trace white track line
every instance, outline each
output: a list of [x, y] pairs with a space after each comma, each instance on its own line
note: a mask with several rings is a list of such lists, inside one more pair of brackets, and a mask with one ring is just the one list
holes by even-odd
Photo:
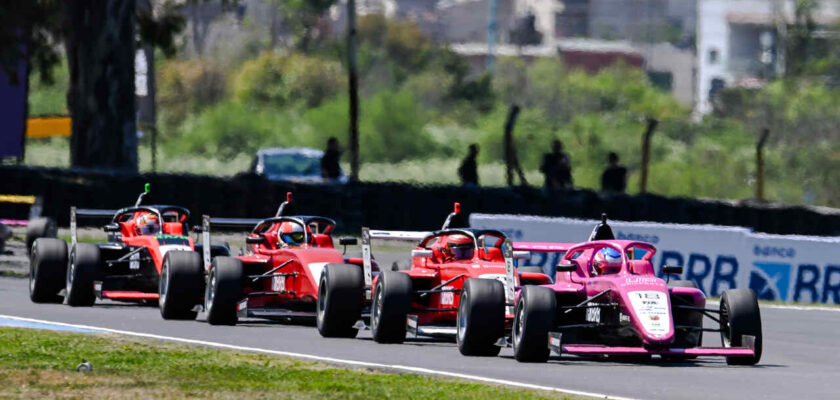
[[[764, 304], [759, 301], [759, 308], [765, 308], [787, 310], [810, 311], [840, 312], [840, 307], [811, 306], [788, 305], [770, 304]], [[707, 305], [719, 306], [719, 300], [716, 299], [707, 301]]]
[[126, 331], [94, 326], [74, 324], [43, 320], [0, 314], [0, 318], [4, 318], [21, 321], [85, 329], [129, 336], [184, 343], [209, 347], [290, 357], [306, 359], [330, 363], [390, 370], [402, 371], [482, 382], [519, 388], [556, 392], [573, 395], [587, 396], [605, 399], [622, 400], [634, 400], [631, 398], [546, 386], [525, 383], [513, 381], [459, 373], [433, 370], [425, 368], [400, 365], [392, 365], [334, 358], [301, 353], [272, 350], [250, 347], [232, 345], [223, 343], [176, 337]]

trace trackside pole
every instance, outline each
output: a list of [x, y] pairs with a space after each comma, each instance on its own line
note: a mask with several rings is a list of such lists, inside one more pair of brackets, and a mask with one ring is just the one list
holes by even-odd
[[371, 248], [371, 241], [369, 228], [363, 226], [362, 231], [362, 248], [363, 270], [365, 289], [365, 296], [366, 300], [371, 300], [372, 296], [371, 292], [372, 286]]
[[209, 271], [211, 264], [211, 255], [210, 232], [210, 215], [202, 215], [202, 243], [203, 241], [202, 255], [204, 260], [205, 270]]
[[503, 243], [503, 253], [505, 261], [506, 278], [505, 283], [506, 315], [510, 315], [513, 314], [513, 307], [510, 305], [513, 304], [515, 293], [515, 280], [514, 275], [513, 252], [513, 247], [510, 239], [506, 239]]

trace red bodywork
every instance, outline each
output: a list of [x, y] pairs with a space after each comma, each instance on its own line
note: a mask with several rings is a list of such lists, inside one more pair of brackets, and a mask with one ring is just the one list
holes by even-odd
[[[193, 239], [185, 235], [188, 230], [187, 222], [189, 215], [188, 210], [179, 207], [154, 205], [125, 208], [116, 212], [111, 222], [119, 226], [119, 232], [114, 234], [111, 243], [99, 245], [104, 265], [101, 271], [102, 280], [95, 282], [94, 287], [98, 297], [124, 301], [155, 300], [159, 298], [157, 288], [165, 254], [171, 250], [194, 251]], [[160, 231], [149, 234], [140, 234], [136, 228], [137, 221], [142, 215], [159, 213]], [[108, 261], [118, 259], [129, 251], [138, 248], [146, 249], [137, 254], [136, 263], [128, 262], [109, 264]], [[138, 275], [135, 279], [113, 283], [108, 277], [128, 274]], [[111, 244], [117, 244], [122, 249], [117, 249]], [[84, 210], [80, 210], [80, 215], [84, 216]]]
[[[502, 232], [487, 230], [461, 229], [452, 229], [433, 233], [421, 241], [415, 250], [432, 250], [431, 257], [412, 257], [410, 270], [402, 271], [411, 277], [413, 291], [434, 289], [448, 281], [455, 279], [439, 289], [451, 289], [451, 292], [433, 293], [423, 297], [414, 294], [409, 315], [416, 315], [417, 325], [448, 326], [454, 327], [462, 289], [466, 279], [473, 278], [498, 279], [504, 284], [506, 275], [506, 267], [502, 247], [505, 237]], [[446, 244], [449, 237], [455, 235], [464, 235], [466, 232], [476, 238], [483, 237], [485, 246], [475, 248], [472, 257], [457, 261], [445, 255]], [[551, 283], [549, 276], [538, 273], [522, 273], [515, 277], [517, 286], [521, 283], [538, 285]], [[374, 279], [372, 287], [376, 288], [377, 279]], [[507, 319], [511, 320], [513, 316], [508, 314]]]
[[[335, 226], [333, 221], [320, 217], [284, 217], [260, 222], [248, 238], [266, 238], [262, 243], [248, 245], [248, 255], [236, 256], [242, 262], [245, 276], [254, 276], [266, 274], [288, 262], [285, 266], [274, 272], [285, 274], [268, 278], [246, 279], [243, 294], [247, 302], [244, 307], [240, 302], [240, 311], [248, 311], [247, 316], [264, 317], [314, 316], [320, 278], [326, 264], [347, 264], [362, 265], [362, 258], [345, 258], [341, 251], [334, 248], [332, 233]], [[283, 222], [293, 220], [304, 221], [308, 241], [302, 244], [285, 244], [280, 238], [280, 230]]]

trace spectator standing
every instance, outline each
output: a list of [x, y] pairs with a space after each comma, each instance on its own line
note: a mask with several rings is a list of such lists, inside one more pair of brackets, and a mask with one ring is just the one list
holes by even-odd
[[610, 152], [608, 156], [608, 166], [604, 171], [601, 178], [602, 191], [620, 193], [624, 193], [626, 188], [626, 180], [627, 170], [625, 167], [618, 164], [619, 158], [615, 152]]
[[545, 176], [545, 189], [560, 189], [571, 188], [573, 183], [572, 181], [570, 157], [563, 150], [563, 143], [559, 140], [552, 141], [552, 152], [544, 154], [540, 170]]
[[321, 174], [324, 179], [338, 179], [341, 175], [341, 169], [339, 162], [341, 156], [341, 152], [337, 138], [331, 136], [328, 140], [326, 149], [321, 160]]
[[479, 146], [476, 144], [470, 144], [468, 154], [464, 159], [458, 169], [458, 174], [461, 180], [463, 186], [478, 186], [477, 162], [476, 160], [479, 150]]

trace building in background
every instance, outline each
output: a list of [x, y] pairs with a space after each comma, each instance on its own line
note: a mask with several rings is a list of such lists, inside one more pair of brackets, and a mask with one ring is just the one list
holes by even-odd
[[[794, 20], [795, 10], [795, 0], [700, 0], [698, 6], [697, 44], [696, 113], [702, 115], [712, 111], [712, 99], [717, 91], [725, 87], [762, 87], [768, 80], [785, 75], [784, 33]], [[818, 26], [826, 26], [837, 22], [840, 15], [840, 3], [831, 1], [820, 1], [813, 15]]]

